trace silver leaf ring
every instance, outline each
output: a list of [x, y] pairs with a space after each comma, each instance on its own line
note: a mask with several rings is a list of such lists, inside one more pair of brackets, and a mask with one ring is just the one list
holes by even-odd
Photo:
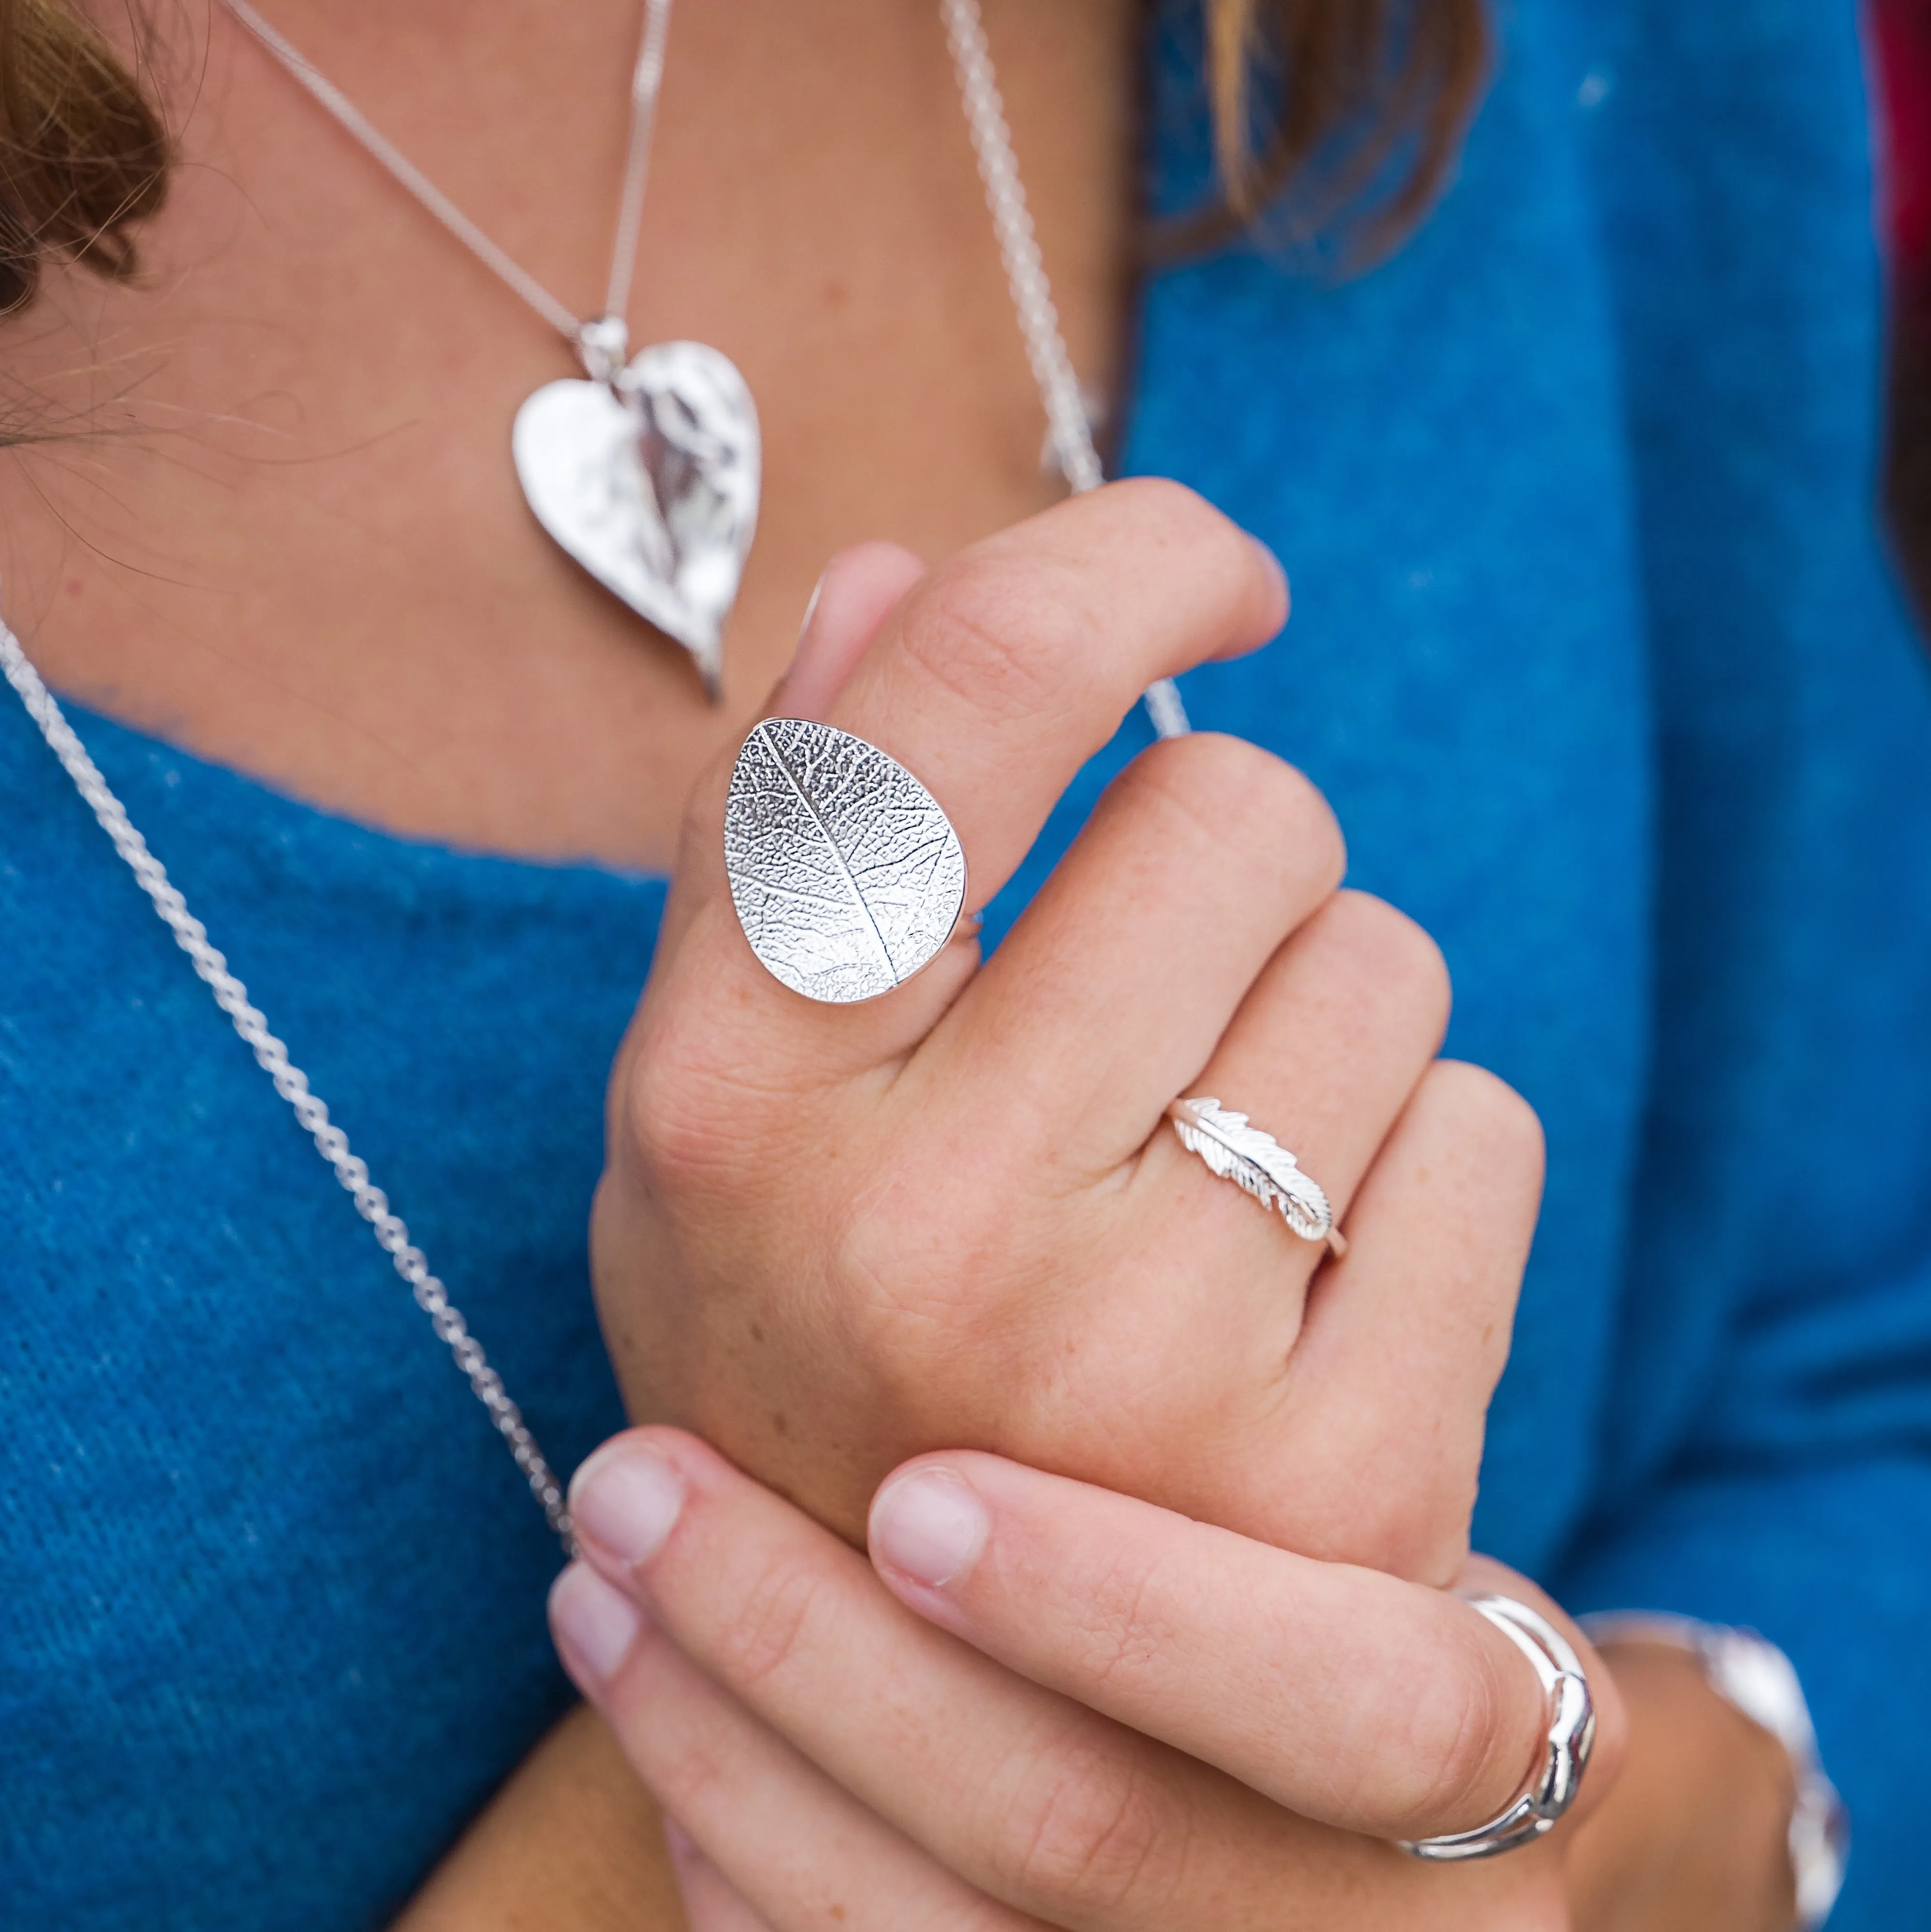
[[967, 870], [961, 842], [943, 809], [913, 773], [866, 740], [826, 724], [778, 717], [755, 724], [739, 752], [727, 796], [724, 856], [733, 903], [746, 938], [759, 961], [787, 987], [816, 1001], [848, 1004], [887, 993], [928, 965], [951, 938], [963, 907]]
[[1334, 1226], [1331, 1206], [1323, 1188], [1300, 1168], [1296, 1157], [1267, 1132], [1251, 1124], [1248, 1115], [1226, 1109], [1213, 1096], [1176, 1099], [1165, 1111], [1180, 1142], [1216, 1174], [1236, 1184], [1270, 1210], [1278, 1210], [1294, 1234], [1309, 1242], [1324, 1242], [1336, 1259], [1346, 1252], [1347, 1239]]

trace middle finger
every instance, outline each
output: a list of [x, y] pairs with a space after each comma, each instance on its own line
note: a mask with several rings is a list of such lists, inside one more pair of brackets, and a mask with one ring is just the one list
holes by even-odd
[[1166, 1101], [1198, 1071], [1255, 980], [1285, 939], [1334, 892], [1345, 863], [1341, 833], [1326, 802], [1304, 777], [1277, 758], [1238, 740], [1200, 734], [1155, 746], [1123, 772], [1039, 894], [925, 1042], [904, 1097], [913, 1106], [977, 1105], [979, 1131], [1030, 1168], [1041, 1160], [1094, 1177], [1111, 1171], [1141, 1147]]

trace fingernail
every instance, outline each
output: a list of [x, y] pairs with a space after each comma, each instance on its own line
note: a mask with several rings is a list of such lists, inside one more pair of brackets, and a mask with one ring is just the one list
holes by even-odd
[[800, 626], [796, 644], [794, 647], [794, 664], [803, 652], [806, 640], [810, 635], [813, 620], [819, 604], [826, 577], [822, 572], [811, 594]]
[[1288, 579], [1283, 565], [1272, 549], [1259, 538], [1250, 536], [1250, 539], [1270, 573], [1276, 581], [1284, 607], [1291, 604], [1291, 592]]
[[930, 1588], [957, 1582], [970, 1570], [983, 1550], [991, 1524], [985, 1505], [962, 1477], [944, 1469], [926, 1469], [889, 1483], [874, 1502], [868, 1540], [874, 1556], [883, 1565]]
[[580, 1560], [565, 1568], [551, 1588], [549, 1610], [552, 1628], [559, 1643], [565, 1645], [599, 1684], [607, 1682], [621, 1665], [643, 1626], [643, 1619], [637, 1608], [624, 1594]]
[[579, 1468], [571, 1485], [569, 1504], [573, 1526], [579, 1535], [630, 1568], [640, 1565], [653, 1557], [673, 1528], [685, 1498], [682, 1479], [661, 1455], [637, 1442], [618, 1442], [598, 1450]]

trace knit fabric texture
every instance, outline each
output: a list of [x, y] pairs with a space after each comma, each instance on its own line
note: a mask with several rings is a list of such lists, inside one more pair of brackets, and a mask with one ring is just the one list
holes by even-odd
[[[1549, 1136], [1547, 1202], [1489, 1434], [1477, 1542], [1545, 1579], [1572, 1607], [1648, 1606], [1756, 1626], [1794, 1657], [1858, 1835], [1837, 1926], [1855, 1932], [1918, 1920], [1913, 1713], [1931, 1701], [1931, 680], [1892, 585], [1873, 518], [1880, 291], [1855, 11], [1810, 0], [1520, 0], [1500, 15], [1504, 56], [1451, 191], [1410, 244], [1365, 277], [1324, 279], [1251, 244], [1165, 273], [1144, 290], [1125, 467], [1192, 484], [1274, 547], [1295, 580], [1291, 630], [1268, 650], [1184, 681], [1195, 722], [1263, 742], [1309, 770], [1337, 806], [1357, 885], [1391, 898], [1440, 939], [1457, 989], [1450, 1051], [1493, 1067], [1535, 1103]], [[0, 706], [0, 1921], [73, 1932], [340, 1932], [382, 1925], [567, 1700], [541, 1616], [557, 1553], [499, 1443], [352, 1209], [211, 1002], [25, 718]], [[416, 847], [326, 816], [96, 717], [75, 715], [83, 739], [463, 1306], [560, 1468], [622, 1421], [591, 1312], [584, 1249], [607, 1067], [651, 956], [660, 884]], [[1172, 208], [1211, 192], [1196, 29], [1177, 6], [1154, 36], [1154, 195]], [[1005, 930], [1147, 729], [1137, 717], [1079, 780], [988, 924]]]

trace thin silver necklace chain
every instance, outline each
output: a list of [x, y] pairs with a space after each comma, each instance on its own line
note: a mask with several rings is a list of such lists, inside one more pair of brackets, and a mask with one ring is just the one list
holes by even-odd
[[[1075, 494], [1096, 489], [1105, 479], [1030, 213], [977, 0], [940, 0], [940, 10], [985, 196], [1033, 374], [1040, 394], [1061, 470]], [[1156, 734], [1163, 739], [1187, 734], [1191, 728], [1180, 694], [1171, 678], [1150, 686], [1142, 698]]]
[[424, 1312], [499, 1431], [567, 1554], [576, 1553], [564, 1491], [517, 1407], [401, 1220], [320, 1100], [228, 965], [100, 774], [10, 629], [0, 622], [0, 668], [177, 944], [314, 1144]]
[[646, 0], [641, 40], [630, 89], [631, 116], [623, 185], [601, 318], [580, 318], [512, 258], [381, 133], [348, 98], [246, 0], [223, 0], [229, 12], [320, 105], [430, 213], [581, 354], [595, 372], [597, 321], [622, 320], [628, 310], [658, 98], [661, 89], [672, 0]]
[[[0, 622], [0, 669], [153, 907], [355, 1207], [491, 1418], [568, 1556], [577, 1551], [563, 1488], [499, 1376], [368, 1169], [228, 965], [98, 770], [11, 630]], [[1039, 250], [976, 0], [939, 0], [1003, 265], [1062, 470], [1075, 494], [1099, 487], [1104, 478]], [[594, 370], [595, 322], [581, 322], [476, 226], [244, 0], [224, 0], [237, 19], [421, 203], [577, 348]], [[627, 305], [671, 0], [647, 0], [643, 42], [632, 83], [631, 130], [619, 224], [604, 316], [620, 322]], [[1183, 736], [1190, 727], [1172, 681], [1162, 680], [1144, 694], [1149, 715], [1161, 736]]]

